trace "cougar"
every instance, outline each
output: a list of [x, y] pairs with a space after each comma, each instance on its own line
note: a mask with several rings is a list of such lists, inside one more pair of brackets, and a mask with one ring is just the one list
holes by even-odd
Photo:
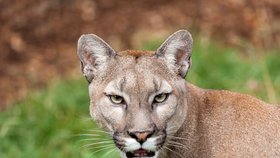
[[179, 30], [168, 37], [156, 51], [147, 51], [129, 50], [117, 52], [103, 40], [94, 34], [84, 34], [79, 38], [77, 52], [81, 65], [81, 71], [89, 83], [90, 111], [91, 117], [110, 134], [113, 141], [122, 158], [146, 157], [161, 158], [215, 157], [223, 158], [228, 157], [280, 157], [280, 110], [279, 106], [266, 103], [254, 97], [224, 90], [210, 90], [200, 88], [190, 83], [186, 82], [185, 78], [192, 64], [191, 59], [193, 39], [190, 33], [186, 30]]

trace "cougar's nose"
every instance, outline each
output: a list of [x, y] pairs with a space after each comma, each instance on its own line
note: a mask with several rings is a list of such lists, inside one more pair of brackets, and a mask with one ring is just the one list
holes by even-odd
[[133, 132], [129, 132], [128, 130], [128, 133], [131, 137], [135, 139], [141, 144], [143, 144], [147, 139], [153, 135], [154, 131], [154, 130], [152, 131], [144, 131], [138, 132], [140, 131]]

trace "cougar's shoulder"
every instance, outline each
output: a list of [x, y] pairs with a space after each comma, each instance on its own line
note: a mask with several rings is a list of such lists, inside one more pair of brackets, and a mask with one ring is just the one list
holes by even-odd
[[255, 97], [245, 94], [243, 94], [226, 90], [215, 90], [203, 89], [196, 86], [192, 84], [188, 83], [187, 89], [188, 89], [188, 107], [194, 106], [202, 113], [208, 117], [212, 117], [212, 119], [216, 121], [219, 120], [224, 121], [230, 119], [234, 122], [253, 122], [257, 120], [258, 124], [265, 122], [264, 120], [270, 121], [277, 120], [280, 122], [279, 106], [275, 105], [269, 104]]
[[178, 135], [181, 137], [185, 137], [190, 141], [186, 142], [186, 146], [191, 149], [190, 151], [185, 153], [185, 155], [191, 155], [195, 157], [201, 156], [208, 157], [248, 156], [274, 157], [280, 154], [280, 108], [274, 105], [268, 104], [252, 96], [224, 90], [214, 90], [202, 89], [188, 83], [188, 105], [189, 109], [186, 120], [181, 131]]

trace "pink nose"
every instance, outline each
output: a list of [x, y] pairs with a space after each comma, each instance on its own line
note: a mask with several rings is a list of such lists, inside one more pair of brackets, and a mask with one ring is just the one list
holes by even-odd
[[145, 142], [149, 137], [151, 137], [154, 132], [155, 131], [146, 131], [142, 132], [128, 132], [131, 137], [135, 139], [141, 144]]

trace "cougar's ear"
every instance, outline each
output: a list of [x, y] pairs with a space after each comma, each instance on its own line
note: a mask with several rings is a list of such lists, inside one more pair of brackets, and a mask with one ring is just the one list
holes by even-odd
[[183, 79], [186, 75], [191, 65], [191, 58], [192, 46], [193, 42], [191, 34], [186, 30], [179, 30], [168, 37], [162, 45], [157, 49], [156, 54], [158, 58], [164, 58], [169, 68], [177, 72], [177, 74], [183, 77]]
[[96, 74], [97, 75], [98, 71], [101, 71], [105, 69], [108, 61], [115, 56], [115, 52], [107, 43], [97, 36], [93, 34], [85, 34], [80, 37], [78, 41], [77, 52], [78, 55], [81, 63], [81, 70], [83, 74], [90, 83]]

